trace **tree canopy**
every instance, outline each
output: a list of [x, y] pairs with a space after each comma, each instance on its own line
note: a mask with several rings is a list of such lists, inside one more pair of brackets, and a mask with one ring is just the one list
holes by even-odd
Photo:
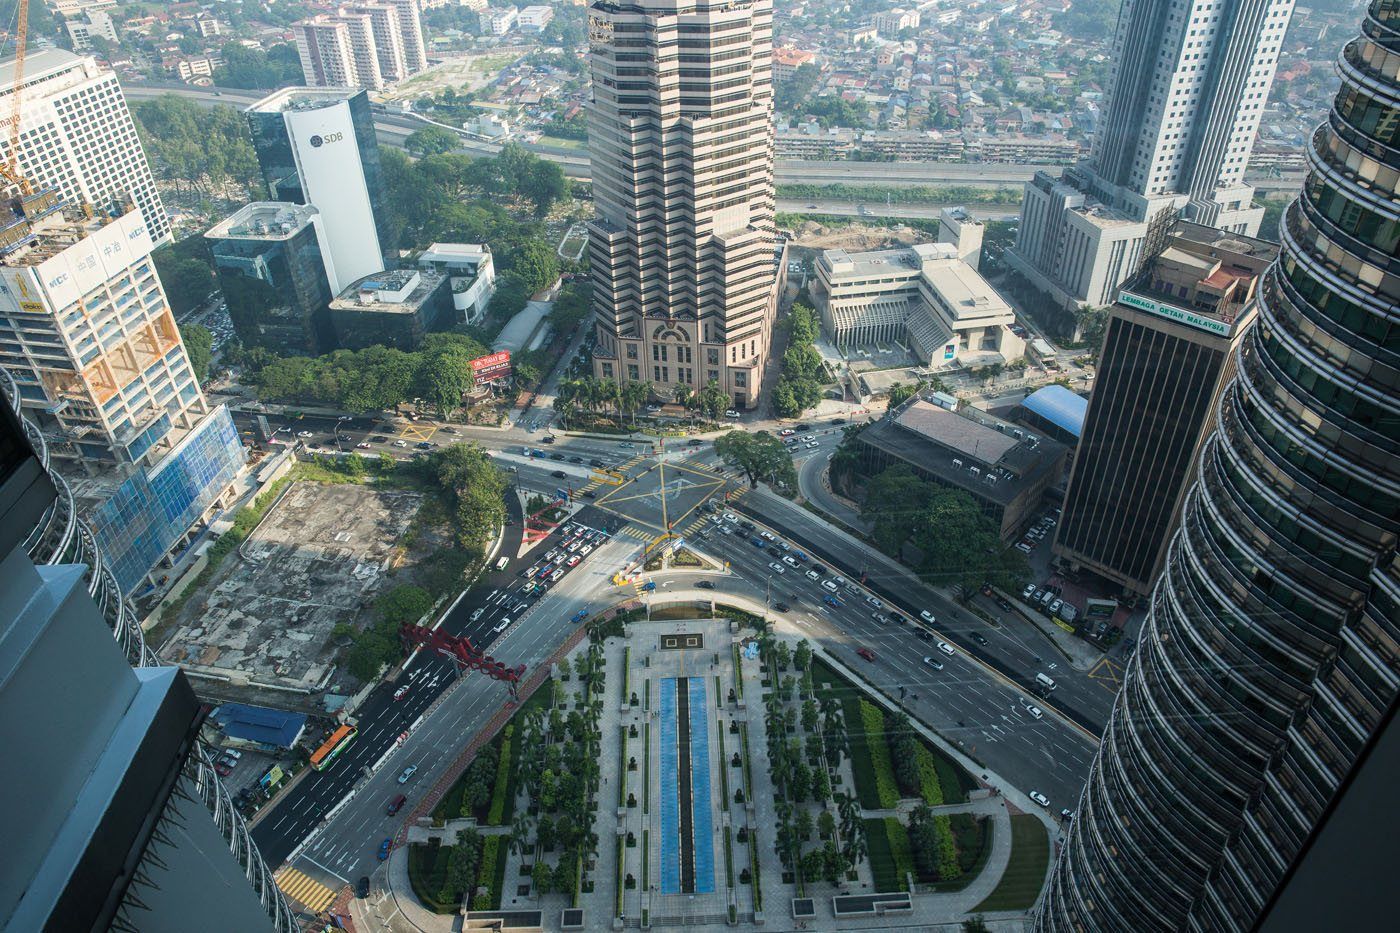
[[799, 300], [791, 307], [785, 320], [788, 331], [789, 344], [782, 357], [781, 375], [773, 390], [772, 401], [774, 412], [780, 417], [791, 418], [816, 405], [822, 395], [822, 387], [827, 380], [826, 370], [820, 354], [814, 346], [820, 327], [819, 318], [814, 308]]
[[225, 43], [222, 51], [223, 65], [214, 71], [214, 84], [221, 87], [267, 90], [301, 82], [303, 76], [298, 54], [294, 46], [288, 43], [280, 43], [272, 46], [266, 51], [250, 49], [238, 42]]
[[1029, 575], [1029, 568], [1021, 552], [1003, 547], [998, 528], [967, 492], [920, 479], [907, 464], [889, 468], [868, 482], [861, 515], [874, 526], [872, 535], [878, 548], [894, 556], [901, 556], [906, 543], [919, 551], [918, 574], [934, 586], [957, 585], [965, 599], [970, 597], [985, 580], [1005, 590], [1018, 589]]
[[434, 125], [428, 125], [410, 134], [404, 141], [404, 148], [420, 157], [451, 152], [460, 148], [460, 140], [456, 133], [448, 129]]
[[796, 488], [796, 476], [790, 451], [780, 438], [765, 431], [750, 433], [735, 429], [714, 439], [714, 450], [727, 465], [741, 469], [746, 475], [752, 487], [756, 488], [760, 479]]
[[[263, 182], [244, 116], [231, 106], [221, 105], [206, 108], [171, 93], [157, 98], [132, 102], [131, 111], [141, 140], [158, 178], [173, 185], [177, 192], [183, 189], [203, 199], [234, 195], [233, 200], [257, 199], [262, 196]], [[236, 185], [243, 193], [226, 191], [229, 184]]]
[[206, 328], [197, 324], [179, 325], [179, 330], [197, 382], [202, 383], [208, 379], [212, 357], [212, 333]]

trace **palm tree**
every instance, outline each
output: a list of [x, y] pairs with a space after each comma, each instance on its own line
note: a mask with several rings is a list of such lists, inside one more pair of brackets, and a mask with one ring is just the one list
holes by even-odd
[[533, 819], [526, 812], [522, 811], [516, 814], [511, 825], [509, 849], [515, 854], [523, 856], [531, 847], [528, 843], [530, 834], [534, 825]]
[[678, 384], [673, 391], [673, 397], [676, 403], [679, 404], [688, 410], [691, 407], [694, 397], [693, 393], [689, 386], [682, 384]]
[[863, 830], [857, 825], [855, 831], [847, 836], [844, 851], [847, 858], [853, 866], [864, 860], [869, 852]]

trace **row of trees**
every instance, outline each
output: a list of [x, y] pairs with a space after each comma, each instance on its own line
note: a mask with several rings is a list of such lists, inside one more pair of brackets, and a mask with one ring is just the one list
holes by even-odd
[[275, 357], [261, 350], [245, 352], [243, 361], [249, 368], [243, 379], [256, 387], [259, 399], [267, 401], [301, 401], [327, 404], [348, 411], [364, 412], [391, 409], [412, 397], [428, 400], [446, 416], [460, 407], [463, 393], [473, 386], [471, 360], [486, 354], [488, 349], [470, 337], [454, 333], [428, 334], [419, 350], [410, 352], [375, 345], [360, 351], [341, 350], [318, 357]]
[[823, 385], [828, 381], [826, 369], [815, 343], [821, 329], [817, 311], [803, 301], [794, 302], [785, 320], [788, 331], [788, 346], [783, 355], [781, 373], [772, 393], [773, 411], [780, 417], [791, 418], [816, 405], [821, 398]]
[[[596, 415], [611, 411], [620, 419], [625, 416], [635, 422], [636, 413], [658, 396], [651, 382], [623, 382], [589, 376], [584, 378], [565, 380], [560, 383], [553, 405], [566, 424], [581, 411]], [[728, 407], [728, 396], [715, 380], [698, 393], [693, 393], [687, 386], [679, 385], [674, 388], [672, 398], [675, 402], [712, 420], [718, 419]]]
[[[547, 715], [537, 708], [526, 715], [520, 727], [520, 772], [522, 785], [532, 804], [529, 811], [516, 813], [511, 829], [511, 849], [523, 857], [533, 852], [531, 878], [539, 894], [554, 890], [572, 894], [579, 886], [581, 866], [597, 851], [599, 840], [594, 828], [596, 813], [592, 802], [600, 781], [602, 690], [605, 665], [601, 642], [595, 639], [571, 670], [582, 686], [583, 709], [563, 713], [557, 701]], [[538, 855], [558, 848], [563, 850], [554, 868], [546, 865]], [[563, 695], [562, 684], [556, 695]]]
[[1030, 574], [1023, 553], [1003, 546], [998, 528], [967, 492], [918, 478], [910, 466], [901, 464], [888, 469], [867, 481], [861, 516], [873, 524], [872, 537], [879, 548], [894, 557], [904, 557], [907, 545], [917, 552], [916, 572], [933, 586], [959, 586], [963, 599], [970, 599], [984, 580], [1005, 590], [1017, 589]]

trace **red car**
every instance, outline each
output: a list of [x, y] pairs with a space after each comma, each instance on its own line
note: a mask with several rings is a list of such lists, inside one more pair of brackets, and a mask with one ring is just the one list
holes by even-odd
[[870, 649], [866, 647], [858, 649], [857, 654], [864, 659], [870, 662], [874, 662], [876, 657], [874, 652]]
[[393, 695], [393, 700], [398, 701], [403, 699], [409, 691], [409, 685], [405, 685], [398, 688]]

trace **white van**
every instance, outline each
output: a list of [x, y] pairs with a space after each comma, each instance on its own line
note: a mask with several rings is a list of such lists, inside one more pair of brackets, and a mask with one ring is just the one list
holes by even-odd
[[498, 571], [503, 570], [509, 562], [509, 557], [503, 556], [495, 563], [495, 569]]
[[1056, 686], [1054, 679], [1043, 673], [1036, 674], [1036, 683], [1046, 691], [1053, 691]]

